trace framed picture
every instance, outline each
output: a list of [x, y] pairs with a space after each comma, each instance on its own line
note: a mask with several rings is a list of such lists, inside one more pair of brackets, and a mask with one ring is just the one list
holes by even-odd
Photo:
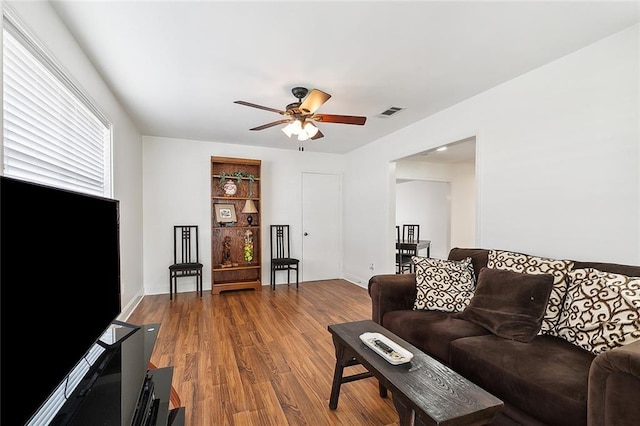
[[237, 222], [235, 208], [234, 204], [214, 204], [216, 221], [220, 223], [226, 223]]

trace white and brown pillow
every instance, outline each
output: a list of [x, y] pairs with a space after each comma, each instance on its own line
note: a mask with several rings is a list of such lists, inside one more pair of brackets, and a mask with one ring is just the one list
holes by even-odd
[[475, 287], [475, 275], [470, 257], [460, 261], [458, 261], [412, 256], [416, 269], [417, 297], [413, 309], [420, 309], [435, 310], [447, 312], [460, 312], [466, 307], [473, 296]]
[[567, 290], [567, 275], [573, 267], [574, 262], [569, 260], [562, 260], [533, 256], [520, 253], [501, 250], [489, 250], [487, 267], [497, 269], [530, 274], [550, 274], [554, 276], [553, 286], [545, 312], [539, 334], [549, 334], [557, 336], [556, 325], [559, 319], [562, 308], [562, 304]]
[[631, 277], [619, 274], [604, 272], [591, 268], [573, 270], [569, 274], [569, 285], [562, 314], [557, 327], [558, 335], [568, 341], [591, 352], [596, 355], [619, 346], [622, 346], [640, 339], [640, 277]]

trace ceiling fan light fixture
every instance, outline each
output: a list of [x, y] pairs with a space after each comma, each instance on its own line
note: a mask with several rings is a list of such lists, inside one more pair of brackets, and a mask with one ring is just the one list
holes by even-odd
[[[285, 126], [282, 130], [289, 138], [293, 135], [297, 135], [299, 140], [305, 140], [311, 137], [317, 133], [318, 129], [310, 123], [306, 123], [303, 128], [302, 120], [296, 119]], [[312, 130], [308, 125], [311, 124]], [[310, 135], [309, 131], [314, 132]], [[300, 139], [301, 135], [304, 139]]]
[[304, 141], [309, 139], [309, 135], [304, 131], [301, 131], [298, 135], [298, 140], [300, 141]]
[[364, 125], [368, 117], [362, 116], [341, 115], [333, 114], [317, 114], [316, 111], [332, 96], [320, 90], [314, 89], [310, 91], [303, 87], [294, 87], [292, 90], [293, 95], [297, 98], [297, 102], [291, 103], [283, 110], [260, 105], [244, 101], [234, 101], [234, 103], [259, 109], [277, 113], [284, 117], [281, 119], [249, 129], [253, 131], [266, 129], [283, 124], [285, 126], [281, 129], [286, 136], [290, 138], [295, 134], [299, 142], [305, 141], [309, 139], [316, 140], [324, 137], [324, 135], [314, 122], [350, 124], [351, 125]]
[[286, 125], [282, 130], [285, 134], [287, 137], [291, 138], [291, 137], [293, 133], [292, 123], [290, 123]]
[[310, 138], [314, 137], [318, 132], [319, 129], [312, 123], [307, 121], [303, 128], [304, 131], [308, 136]]
[[302, 131], [303, 129], [301, 120], [297, 119], [291, 123], [292, 129], [292, 133], [295, 135], [299, 135]]

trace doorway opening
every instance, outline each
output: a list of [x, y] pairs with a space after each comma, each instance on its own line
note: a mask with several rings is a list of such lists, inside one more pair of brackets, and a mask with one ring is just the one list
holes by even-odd
[[404, 158], [396, 161], [396, 225], [407, 223], [421, 224], [420, 239], [430, 240], [430, 257], [446, 259], [451, 247], [475, 247], [477, 243], [476, 216], [476, 174], [475, 169], [476, 137], [471, 137]]

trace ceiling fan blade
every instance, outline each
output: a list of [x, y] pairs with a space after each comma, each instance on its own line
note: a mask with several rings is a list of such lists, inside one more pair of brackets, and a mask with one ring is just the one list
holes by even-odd
[[325, 136], [323, 134], [319, 129], [318, 131], [314, 136], [309, 139], [314, 140], [316, 140], [321, 138]]
[[237, 100], [239, 101], [234, 101], [234, 103], [242, 105], [260, 109], [264, 110], [278, 113], [282, 115], [285, 115], [285, 111], [280, 110], [273, 108], [268, 107], [255, 104], [244, 101], [241, 101]]
[[364, 125], [367, 118], [363, 116], [349, 116], [345, 115], [323, 114], [315, 114], [312, 119], [319, 122], [332, 123], [348, 124], [357, 125]]
[[292, 120], [288, 119], [284, 119], [280, 120], [269, 123], [256, 127], [249, 129], [253, 131], [266, 129], [277, 125], [287, 123]]
[[307, 114], [312, 114], [332, 96], [318, 89], [313, 89], [302, 103], [299, 108], [302, 113]]

